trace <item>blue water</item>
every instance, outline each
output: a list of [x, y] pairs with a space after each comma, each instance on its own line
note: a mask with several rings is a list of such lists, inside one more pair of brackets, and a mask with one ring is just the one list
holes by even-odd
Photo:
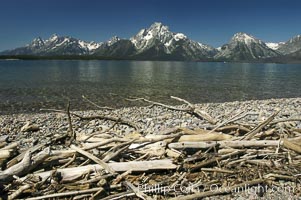
[[71, 107], [78, 110], [83, 109], [93, 109], [93, 107], [80, 97], [84, 95], [99, 105], [116, 107], [137, 105], [136, 103], [125, 101], [126, 97], [144, 97], [153, 100], [172, 104], [178, 103], [169, 99], [171, 95], [184, 98], [194, 103], [209, 102], [221, 102], [239, 100], [261, 99], [289, 97], [301, 97], [301, 65], [293, 64], [253, 64], [229, 63], [174, 62], [134, 61], [45, 61], [0, 60], [0, 114], [23, 112], [37, 112], [41, 108], [66, 108], [67, 99], [71, 99]]

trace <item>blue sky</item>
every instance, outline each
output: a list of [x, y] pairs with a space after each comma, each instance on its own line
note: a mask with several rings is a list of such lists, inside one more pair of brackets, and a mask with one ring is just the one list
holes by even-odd
[[192, 39], [201, 42], [217, 47], [227, 42], [235, 32], [246, 32], [253, 35], [262, 40], [275, 42], [280, 41], [285, 41], [294, 36], [301, 33], [301, 0], [295, 0], [181, 0], [64, 0], [0, 0], [0, 50], [9, 49], [27, 44], [35, 37], [40, 36], [45, 39], [49, 37], [54, 33], [61, 35], [68, 35], [88, 41], [104, 41], [115, 35], [124, 38], [128, 38], [137, 33], [141, 28], [145, 28], [149, 26], [154, 22], [160, 22], [169, 26], [171, 31], [176, 32], [182, 32]]

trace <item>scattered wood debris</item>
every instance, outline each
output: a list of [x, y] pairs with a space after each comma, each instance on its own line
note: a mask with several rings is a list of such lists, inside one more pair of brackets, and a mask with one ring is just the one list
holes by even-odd
[[[301, 130], [294, 122], [301, 122], [300, 118], [286, 116], [285, 112], [276, 109], [270, 112], [268, 117], [256, 123], [247, 121], [245, 117], [251, 113], [243, 111], [227, 118], [218, 116], [224, 113], [219, 113], [214, 116], [190, 103], [177, 97], [172, 98], [186, 103], [186, 108], [167, 105], [141, 98], [132, 99], [132, 101], [143, 101], [158, 106], [187, 113], [200, 118], [209, 123], [193, 129], [189, 127], [175, 127], [155, 133], [144, 133], [140, 126], [130, 119], [114, 115], [98, 115], [84, 116], [71, 112], [69, 102], [66, 110], [51, 110], [67, 114], [68, 130], [60, 135], [55, 135], [46, 142], [34, 144], [26, 150], [19, 152], [21, 141], [10, 141], [7, 135], [0, 136], [0, 164], [2, 168], [0, 172], [0, 198], [5, 199], [29, 199], [33, 200], [44, 199], [123, 199], [127, 198], [148, 199], [180, 199], [187, 200], [222, 195], [235, 195], [244, 193], [248, 195], [263, 196], [268, 194], [275, 187], [289, 187], [291, 196], [298, 198], [301, 194]], [[115, 122], [111, 127], [91, 133], [80, 133], [72, 127], [74, 120], [86, 121], [99, 120], [109, 120]], [[133, 131], [129, 134], [112, 134], [120, 125], [132, 127]], [[106, 110], [106, 114], [112, 112], [112, 108], [98, 107]], [[22, 127], [22, 131], [36, 131], [35, 127], [30, 129]], [[276, 118], [283, 113], [286, 117]], [[260, 112], [251, 114], [260, 116]], [[35, 137], [28, 140], [35, 141]]]

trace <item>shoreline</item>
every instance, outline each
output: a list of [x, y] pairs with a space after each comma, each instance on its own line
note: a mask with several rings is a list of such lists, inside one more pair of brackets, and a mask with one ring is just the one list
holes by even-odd
[[[226, 104], [224, 105], [232, 104], [249, 103], [256, 102], [263, 103], [267, 101], [271, 101], [276, 102], [286, 100], [300, 100], [301, 102], [301, 97], [290, 97], [286, 98], [280, 97], [282, 98], [272, 98], [262, 99], [242, 100], [229, 101], [221, 102], [214, 102], [196, 103], [192, 103], [193, 105], [198, 106], [206, 106], [221, 105]], [[6, 113], [2, 114], [0, 112], [0, 117], [3, 116], [9, 116], [28, 115], [33, 115], [46, 114], [51, 112], [52, 111], [47, 111], [47, 109], [41, 108], [41, 110], [39, 111], [31, 111], [33, 112], [27, 111], [19, 111], [9, 114]], [[142, 105], [136, 106], [138, 105], [128, 106], [123, 106], [116, 108], [112, 108], [116, 111], [117, 110], [123, 111], [121, 110], [128, 109], [132, 109], [130, 108], [137, 109], [147, 107], [148, 107], [147, 103], [143, 103], [146, 104], [141, 106]], [[72, 112], [96, 112], [101, 110], [103, 109], [88, 109], [72, 110], [72, 107], [71, 109]], [[180, 103], [178, 104], [170, 104], [170, 106], [178, 107], [182, 107], [186, 104], [182, 104]], [[90, 108], [92, 106], [94, 106], [90, 104]]]
[[[23, 180], [27, 177], [33, 181], [41, 180], [45, 186], [40, 186], [45, 189], [58, 184], [57, 177], [50, 181], [44, 182], [47, 177], [52, 176], [53, 170], [63, 175], [62, 179], [66, 179], [65, 185], [71, 184], [65, 193], [50, 192], [50, 196], [70, 194], [78, 194], [73, 189], [76, 184], [82, 184], [82, 178], [78, 180], [78, 174], [70, 174], [72, 181], [68, 180], [68, 172], [79, 170], [81, 176], [87, 175], [86, 167], [89, 172], [88, 181], [100, 181], [81, 191], [88, 193], [93, 197], [93, 192], [110, 190], [116, 193], [110, 194], [103, 192], [99, 194], [101, 198], [111, 199], [116, 195], [121, 195], [125, 192], [133, 192], [121, 186], [116, 186], [116, 181], [128, 184], [150, 196], [157, 195], [162, 198], [183, 196], [189, 198], [206, 197], [206, 199], [281, 199], [297, 199], [301, 194], [300, 187], [301, 155], [301, 98], [283, 98], [279, 99], [256, 100], [216, 103], [194, 104], [195, 108], [211, 116], [217, 123], [212, 123], [185, 110], [187, 104], [176, 106], [177, 110], [157, 106], [139, 107], [127, 107], [115, 110], [100, 110], [76, 111], [69, 118], [67, 113], [53, 112], [34, 114], [16, 114], [0, 116], [0, 139], [6, 137], [4, 147], [10, 146], [15, 157], [7, 158], [9, 162], [24, 152], [34, 149], [33, 160], [42, 155], [46, 154], [39, 166], [33, 161], [35, 178], [26, 173], [18, 172], [16, 181]], [[42, 200], [43, 194], [39, 189], [33, 194], [26, 192], [16, 193], [18, 187], [35, 187], [26, 182], [17, 184], [12, 181], [1, 183], [1, 178], [6, 171], [0, 171], [0, 187], [9, 189], [0, 195], [16, 195], [26, 198], [38, 196]], [[202, 184], [197, 187], [198, 193], [193, 193], [194, 189], [190, 188], [190, 184]], [[147, 187], [154, 187], [159, 185], [163, 186], [149, 193]], [[111, 173], [110, 168], [118, 172], [116, 179]], [[0, 160], [0, 165], [5, 168], [6, 161]], [[153, 170], [144, 172], [145, 168], [154, 166]], [[164, 188], [170, 188], [166, 193], [159, 193]], [[190, 190], [182, 191], [174, 185], [185, 188]], [[76, 137], [67, 136], [70, 132], [74, 132]], [[99, 173], [105, 178], [98, 180]], [[99, 167], [103, 167], [106, 171], [99, 171]], [[112, 185], [118, 189], [106, 188]], [[147, 178], [147, 183], [139, 177]], [[104, 180], [106, 184], [99, 186]], [[244, 192], [240, 189], [245, 186]], [[130, 194], [135, 196], [136, 192]]]
[[[71, 111], [76, 114], [85, 115], [83, 116], [99, 115], [119, 117], [137, 123], [142, 130], [147, 134], [152, 133], [157, 133], [165, 129], [176, 127], [205, 128], [212, 127], [215, 127], [205, 120], [184, 112], [169, 110], [159, 106], [155, 106], [151, 108], [148, 106], [134, 106], [119, 108], [111, 111], [109, 110], [95, 110]], [[286, 98], [259, 100], [237, 101], [218, 103], [210, 103], [192, 104], [194, 105], [207, 113], [217, 120], [217, 124], [238, 113], [239, 112], [249, 112], [253, 113], [244, 119], [254, 123], [258, 123], [269, 116], [277, 109], [281, 109], [280, 113], [275, 119], [289, 116], [293, 117], [299, 115], [301, 119], [301, 97], [299, 98]], [[21, 113], [5, 115], [0, 115], [0, 136], [7, 134], [11, 136], [15, 139], [19, 138], [18, 134], [23, 126], [28, 122], [35, 124], [40, 127], [40, 131], [31, 133], [38, 137], [40, 133], [44, 135], [53, 134], [51, 131], [55, 131], [55, 133], [67, 131], [68, 127], [67, 115], [63, 113], [47, 111], [42, 113]], [[85, 123], [81, 122], [77, 117], [72, 117], [74, 124], [74, 129], [80, 132], [85, 128], [88, 130], [84, 132], [89, 134], [99, 129], [104, 129], [112, 126], [114, 122], [107, 120], [91, 120], [92, 124], [82, 127]], [[120, 125], [121, 130], [117, 130], [123, 133], [129, 133], [135, 129], [122, 125]], [[185, 104], [174, 106], [175, 108], [186, 108]], [[297, 128], [301, 128], [301, 123], [299, 123]], [[89, 128], [96, 125], [100, 127]], [[22, 133], [21, 136], [26, 137]]]

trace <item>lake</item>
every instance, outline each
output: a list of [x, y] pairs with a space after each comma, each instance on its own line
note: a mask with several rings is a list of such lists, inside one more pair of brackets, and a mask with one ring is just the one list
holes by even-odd
[[111, 106], [115, 107], [141, 105], [133, 102], [128, 102], [124, 98], [133, 97], [142, 97], [165, 103], [174, 104], [179, 103], [170, 99], [171, 95], [187, 99], [193, 103], [214, 102], [291, 97], [301, 97], [301, 65], [295, 64], [264, 64], [222, 63], [182, 62], [126, 61], [80, 61], [34, 60], [30, 61], [24, 60], [0, 60], [0, 114], [24, 112], [36, 112], [43, 108], [65, 109], [68, 99], [71, 99], [71, 109], [79, 110], [95, 108], [81, 98], [83, 94], [94, 102], [102, 106]]

